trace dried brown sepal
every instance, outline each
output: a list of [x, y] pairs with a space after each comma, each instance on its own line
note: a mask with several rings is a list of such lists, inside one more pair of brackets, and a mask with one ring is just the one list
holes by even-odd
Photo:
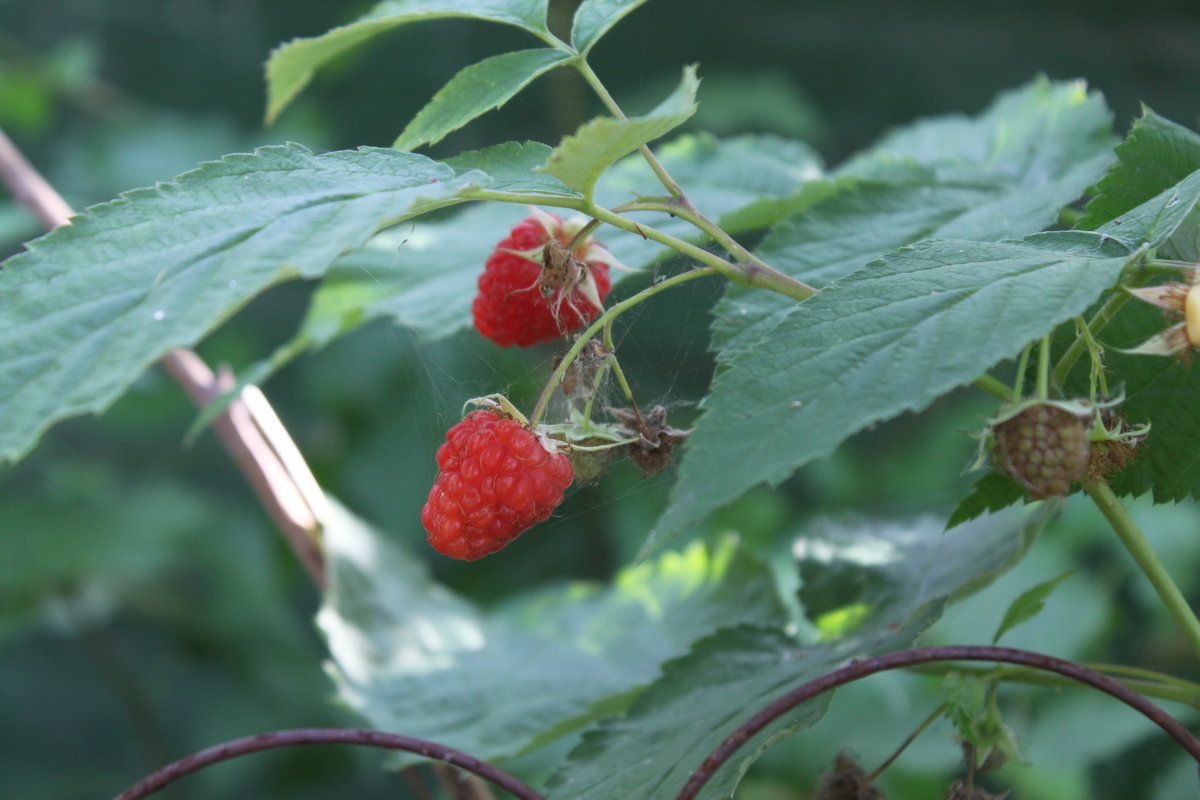
[[628, 445], [627, 452], [630, 459], [646, 477], [659, 473], [671, 463], [674, 449], [692, 430], [681, 430], [670, 427], [666, 422], [667, 410], [660, 404], [644, 414], [636, 407], [629, 409], [609, 409], [621, 424], [619, 429], [622, 434], [638, 440]]
[[1009, 794], [1006, 790], [1003, 794], [993, 794], [976, 785], [970, 788], [960, 780], [951, 784], [943, 800], [1005, 800]]
[[1038, 403], [995, 425], [992, 431], [995, 442], [993, 456], [997, 465], [1017, 481], [1035, 499], [1067, 496], [1072, 484], [1083, 476], [1089, 460], [1090, 451], [1088, 435], [1089, 419], [1054, 405]]
[[823, 772], [813, 800], [888, 800], [883, 792], [868, 781], [866, 773], [862, 769], [851, 757], [844, 753], [839, 753], [835, 758], [833, 769]]
[[1108, 440], [1091, 443], [1088, 463], [1085, 472], [1087, 479], [1095, 481], [1104, 481], [1108, 476], [1118, 473], [1136, 459], [1139, 450], [1133, 445], [1123, 440]]

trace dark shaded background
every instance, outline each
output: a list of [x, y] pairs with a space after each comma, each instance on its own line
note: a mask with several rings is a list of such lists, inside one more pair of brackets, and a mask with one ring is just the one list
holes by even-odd
[[[210, 436], [187, 448], [179, 443], [194, 413], [172, 383], [151, 372], [106, 416], [58, 425], [20, 467], [0, 469], [0, 780], [6, 795], [36, 800], [110, 796], [160, 761], [226, 739], [277, 727], [355, 722], [326, 701], [332, 689], [318, 667], [323, 651], [307, 620], [319, 601]], [[1123, 132], [1142, 102], [1191, 127], [1200, 120], [1200, 4], [1193, 2], [899, 2], [690, 2], [655, 0], [623, 22], [595, 52], [594, 66], [629, 110], [647, 109], [674, 83], [681, 63], [700, 62], [702, 110], [693, 124], [723, 134], [763, 129], [810, 140], [833, 165], [891, 127], [925, 114], [978, 111], [998, 92], [1041, 74], [1083, 78], [1106, 95]], [[76, 207], [98, 202], [228, 152], [291, 139], [320, 150], [388, 144], [429, 96], [463, 65], [529, 41], [505, 27], [454, 21], [418, 25], [331, 64], [274, 129], [262, 130], [262, 61], [279, 41], [323, 32], [369, 6], [316, 0], [7, 0], [0, 3], [0, 123]], [[276, 375], [266, 389], [327, 487], [362, 515], [408, 538], [432, 471], [432, 451], [464, 398], [504, 387], [514, 395], [535, 391], [551, 354], [503, 352], [465, 336], [429, 345], [401, 330], [375, 325]], [[798, 522], [821, 511], [946, 512], [970, 483], [961, 473], [974, 444], [960, 432], [978, 426], [988, 404], [966, 394], [853, 439], [834, 459], [813, 465], [777, 492], [757, 491], [710, 522], [709, 529], [734, 527], [769, 549]], [[530, 585], [569, 576], [600, 578], [627, 562], [664, 499], [667, 478], [641, 483], [632, 470], [622, 470], [576, 492], [544, 535], [517, 543], [479, 570], [438, 562], [435, 569], [455, 587], [487, 604]], [[1095, 520], [1073, 510], [1002, 602], [1061, 564], [1082, 567], [1088, 579], [1054, 624], [1082, 629], [1075, 655], [1130, 659], [1187, 673], [1189, 657], [1171, 646], [1153, 600], [1108, 545], [1088, 538]], [[328, 750], [263, 755], [192, 780], [174, 797], [406, 797], [400, 777], [377, 770], [375, 756]], [[1128, 798], [1170, 791], [1175, 754], [1132, 733], [1111, 745], [1089, 747], [1085, 729], [1077, 752], [1059, 752], [1052, 741], [1025, 755], [1041, 765], [1022, 796]], [[635, 383], [684, 409], [702, 394], [712, 370], [705, 348], [709, 289], [692, 289], [638, 317], [630, 334]], [[554, 74], [430, 151], [436, 157], [508, 139], [553, 141], [600, 109], [573, 74]], [[820, 754], [802, 758], [782, 748], [745, 785], [746, 798], [798, 798], [839, 745], [876, 753], [869, 731], [878, 731], [883, 751], [923, 714], [885, 723], [877, 718], [878, 696], [848, 694], [841, 723], [829, 723]], [[274, 289], [200, 347], [209, 360], [245, 367], [287, 339], [300, 319], [308, 287]], [[945, 732], [895, 780], [911, 797], [940, 796], [953, 748]], [[6, 254], [38, 231], [28, 215], [0, 197], [0, 246]], [[1195, 532], [1195, 510], [1187, 507], [1145, 517], [1165, 533]], [[1095, 727], [1100, 712], [1086, 705], [1075, 717], [1056, 705], [1047, 713]], [[1181, 570], [1200, 561], [1196, 546], [1169, 545]], [[948, 619], [950, 631], [971, 631], [977, 609]]]

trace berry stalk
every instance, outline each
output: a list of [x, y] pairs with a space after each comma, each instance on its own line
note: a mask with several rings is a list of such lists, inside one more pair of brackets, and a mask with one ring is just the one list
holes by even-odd
[[620, 314], [664, 290], [693, 279], [718, 274], [720, 270], [709, 268], [695, 268], [657, 283], [628, 298], [610, 307], [591, 324], [575, 341], [560, 362], [543, 389], [530, 416], [530, 425], [537, 425], [545, 414], [550, 400], [566, 372], [588, 342], [600, 331]]
[[1084, 489], [1107, 519], [1116, 534], [1147, 578], [1174, 619], [1196, 654], [1200, 658], [1200, 621], [1124, 505], [1107, 484], [1094, 481], [1085, 484]]

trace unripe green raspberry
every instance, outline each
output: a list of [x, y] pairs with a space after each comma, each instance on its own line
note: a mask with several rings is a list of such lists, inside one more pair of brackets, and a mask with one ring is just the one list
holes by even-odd
[[992, 432], [995, 442], [993, 457], [996, 464], [1021, 484], [1035, 500], [1068, 495], [1072, 483], [1082, 478], [1089, 459], [1088, 418], [1053, 405], [1035, 403], [1014, 416], [995, 425]]

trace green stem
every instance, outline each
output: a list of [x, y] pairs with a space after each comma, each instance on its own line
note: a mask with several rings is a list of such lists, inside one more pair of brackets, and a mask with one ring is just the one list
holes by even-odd
[[734, 282], [742, 285], [771, 290], [797, 300], [805, 300], [817, 293], [816, 289], [768, 266], [764, 267], [748, 264], [734, 264], [704, 249], [646, 225], [630, 220], [585, 199], [574, 197], [504, 192], [481, 189], [469, 193], [472, 199], [487, 200], [567, 208], [573, 209], [618, 228], [670, 247], [683, 255], [710, 266]]
[[1200, 705], [1200, 684], [1165, 673], [1149, 669], [1127, 665], [1089, 662], [1081, 662], [1081, 666], [1110, 675], [1121, 675], [1146, 681], [1175, 686], [1182, 691], [1190, 693], [1194, 703]]
[[578, 337], [564, 356], [540, 394], [530, 418], [530, 425], [536, 425], [543, 417], [555, 389], [561, 382], [566, 371], [577, 357], [589, 340], [623, 312], [660, 292], [679, 284], [698, 278], [719, 274], [719, 270], [712, 268], [696, 268], [659, 282], [612, 306], [600, 316]]
[[987, 392], [1002, 402], [1007, 401], [1011, 394], [1012, 390], [1000, 380], [988, 374], [984, 374], [974, 381], [975, 386]]
[[670, 199], [658, 200], [647, 198], [625, 204], [615, 209], [616, 212], [637, 211], [656, 211], [669, 214], [684, 220], [705, 233], [724, 249], [739, 260], [760, 268], [771, 269], [768, 265], [739, 243], [727, 232], [700, 212], [684, 197]]
[[[949, 672], [968, 673], [985, 680], [1011, 681], [1028, 685], [1062, 688], [1088, 688], [1075, 680], [1058, 675], [1025, 667], [1012, 666], [996, 667], [973, 667], [957, 664], [931, 664], [914, 667], [911, 671], [926, 675], [944, 675]], [[1200, 708], [1200, 693], [1194, 690], [1152, 680], [1127, 679], [1121, 680], [1122, 684], [1144, 696], [1176, 702], [1195, 708]]]
[[1051, 338], [1049, 334], [1042, 338], [1039, 344], [1037, 381], [1036, 390], [1037, 399], [1044, 401], [1049, 399], [1049, 380], [1051, 349]]
[[636, 408], [636, 404], [631, 387], [620, 365], [615, 353], [616, 350], [612, 335], [612, 324], [611, 321], [604, 328], [604, 337], [603, 342], [605, 346], [612, 354], [609, 361], [619, 385], [632, 406]]
[[[623, 120], [627, 118], [607, 89], [585, 59], [581, 57], [574, 62], [577, 68], [585, 80], [596, 93], [603, 103], [616, 118]], [[683, 193], [681, 189], [647, 145], [643, 144], [639, 149], [645, 159], [664, 186], [673, 197], [682, 197]]]
[[1027, 371], [1031, 350], [1031, 345], [1027, 344], [1023, 349], [1018, 362], [1016, 375], [1013, 389], [1012, 398], [1012, 403], [1019, 403], [1022, 397], [1024, 389], [1024, 383]]
[[1150, 581], [1164, 604], [1198, 656], [1200, 656], [1200, 622], [1181, 592], [1153, 551], [1145, 537], [1131, 517], [1128, 511], [1108, 485], [1098, 482], [1089, 482], [1084, 488], [1108, 521], [1138, 566]]
[[[1096, 313], [1088, 324], [1088, 331], [1094, 339], [1130, 298], [1131, 296], [1122, 291], [1116, 291]], [[1081, 336], [1077, 338], [1060, 358], [1053, 371], [1055, 381], [1060, 385], [1064, 385], [1071, 370], [1088, 345], [1087, 341]]]
[[869, 784], [875, 781], [920, 735], [942, 715], [947, 707], [947, 703], [943, 703], [936, 708], [918, 725], [892, 754], [864, 779], [863, 784]]

